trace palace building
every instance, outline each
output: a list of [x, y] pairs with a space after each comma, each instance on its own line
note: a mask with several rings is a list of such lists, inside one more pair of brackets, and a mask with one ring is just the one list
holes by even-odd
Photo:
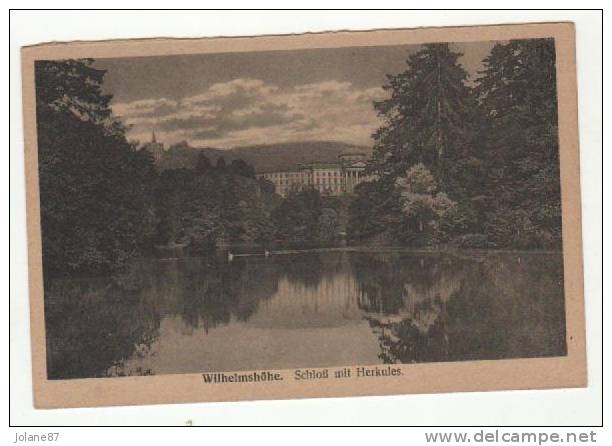
[[341, 153], [338, 163], [316, 163], [302, 164], [291, 170], [268, 172], [256, 174], [258, 178], [263, 178], [270, 181], [275, 185], [276, 193], [285, 197], [291, 190], [300, 190], [307, 187], [311, 187], [317, 190], [323, 195], [330, 195], [334, 196], [352, 194], [356, 185], [368, 179], [365, 173], [366, 154], [357, 152]]

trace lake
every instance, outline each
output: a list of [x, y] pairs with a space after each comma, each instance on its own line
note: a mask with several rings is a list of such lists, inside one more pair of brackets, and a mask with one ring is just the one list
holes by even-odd
[[176, 257], [137, 259], [126, 272], [105, 278], [50, 280], [45, 287], [48, 377], [52, 379], [316, 367], [562, 356], [566, 353], [562, 255], [558, 253], [500, 252], [417, 252], [400, 249], [348, 248], [235, 257], [229, 262], [226, 253], [205, 257]]

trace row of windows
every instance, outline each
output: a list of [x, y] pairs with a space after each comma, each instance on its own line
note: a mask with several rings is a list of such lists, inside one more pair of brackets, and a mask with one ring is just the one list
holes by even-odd
[[[263, 175], [267, 178], [289, 178], [302, 177], [302, 178], [311, 176], [310, 173], [300, 172], [280, 172], [276, 173], [270, 173]], [[315, 177], [342, 177], [345, 175], [345, 171], [336, 170], [331, 170], [327, 171], [314, 171], [312, 174]]]
[[356, 174], [362, 174], [365, 172], [362, 170], [349, 170], [342, 172], [333, 172], [335, 171], [327, 172], [316, 172], [312, 175], [308, 174], [295, 175], [280, 173], [270, 173], [262, 174], [263, 178], [273, 179], [284, 178], [301, 179], [315, 177], [344, 177], [347, 175], [352, 176]]
[[[316, 180], [312, 182], [314, 184], [341, 184], [344, 182], [342, 178], [321, 178]], [[281, 179], [274, 182], [279, 185], [302, 184], [306, 184], [305, 182], [299, 182], [286, 179]], [[309, 181], [307, 184], [310, 184]]]
[[338, 171], [324, 171], [322, 172], [315, 172], [314, 174], [316, 177], [318, 173], [318, 177], [319, 176], [342, 176], [342, 173]]
[[298, 174], [298, 172], [278, 172], [274, 173], [266, 173], [265, 176], [272, 177], [277, 177], [294, 176]]
[[[340, 191], [344, 189], [339, 185], [328, 185], [319, 184], [312, 186], [315, 188], [321, 191], [327, 190], [331, 190]], [[284, 192], [291, 189], [291, 188], [286, 186], [282, 186], [278, 188], [278, 191], [283, 192]]]

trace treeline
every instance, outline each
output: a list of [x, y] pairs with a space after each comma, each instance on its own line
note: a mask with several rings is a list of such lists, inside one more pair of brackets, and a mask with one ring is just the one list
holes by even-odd
[[272, 213], [272, 219], [275, 229], [275, 240], [282, 242], [305, 242], [328, 243], [336, 242], [344, 236], [348, 214], [348, 202], [351, 200], [344, 197], [321, 196], [318, 190], [306, 188], [299, 190], [292, 190], [287, 196], [280, 200], [278, 205]]
[[126, 139], [127, 128], [114, 117], [110, 106], [111, 96], [101, 92], [105, 72], [92, 67], [93, 60], [68, 60], [64, 61], [39, 61], [35, 65], [43, 258], [44, 273], [51, 276], [74, 272], [104, 274], [123, 267], [131, 257], [151, 253], [154, 249], [180, 247], [195, 251], [208, 251], [223, 243], [249, 243], [334, 241], [346, 224], [347, 200], [324, 198], [315, 190], [294, 191], [284, 199], [276, 195], [272, 182], [256, 178], [254, 167], [237, 158], [228, 163], [220, 156], [213, 165], [203, 153], [199, 153], [194, 168], [156, 169], [149, 151]]
[[105, 273], [123, 267], [129, 258], [147, 253], [157, 245], [184, 245], [194, 249], [207, 249], [220, 242], [259, 241], [273, 239], [271, 210], [278, 198], [271, 183], [256, 180], [253, 167], [238, 159], [228, 164], [221, 157], [214, 167], [201, 155], [195, 168], [168, 170], [160, 173], [156, 170], [150, 153], [127, 140], [125, 126], [113, 116], [110, 104], [111, 96], [102, 93], [104, 71], [92, 67], [93, 60], [68, 60], [63, 61], [39, 61], [35, 64], [39, 171], [44, 274], [55, 275], [72, 272]]
[[143, 254], [159, 245], [209, 249], [221, 242], [267, 243], [271, 241], [332, 242], [346, 235], [351, 243], [375, 242], [434, 247], [448, 244], [467, 247], [521, 248], [558, 248], [561, 244], [561, 214], [555, 56], [553, 39], [532, 39], [496, 44], [484, 62], [484, 69], [472, 85], [458, 60], [460, 55], [445, 44], [428, 44], [408, 58], [406, 71], [390, 77], [385, 87], [389, 98], [374, 104], [384, 124], [374, 135], [374, 153], [368, 169], [374, 180], [358, 185], [354, 199], [321, 197], [316, 190], [293, 191], [284, 199], [275, 194], [272, 183], [256, 179], [253, 167], [243, 161], [218, 159], [214, 166], [201, 153], [195, 167], [157, 171], [150, 154], [126, 139], [126, 126], [114, 117], [110, 106], [111, 96], [101, 91], [105, 72], [92, 67], [93, 60], [37, 61], [35, 65], [38, 155], [44, 274], [59, 274], [73, 271], [106, 272], [122, 266], [133, 256]]
[[375, 140], [374, 155], [368, 169], [376, 180], [357, 186], [357, 196], [350, 209], [349, 236], [354, 243], [373, 241], [421, 246], [455, 245], [469, 247], [526, 248], [558, 248], [561, 244], [561, 214], [555, 54], [554, 39], [529, 39], [496, 44], [484, 62], [484, 69], [473, 84], [469, 84], [467, 73], [458, 62], [460, 55], [444, 43], [426, 45], [408, 58], [406, 70], [389, 78], [384, 88], [389, 94], [389, 98], [374, 104], [384, 124], [373, 136]]
[[174, 169], [161, 172], [156, 188], [153, 192], [155, 199], [158, 219], [157, 244], [175, 244], [184, 245], [195, 250], [206, 250], [214, 248], [218, 243], [259, 242], [273, 239], [273, 228], [270, 214], [276, 202], [273, 185], [268, 182], [256, 179], [253, 167], [240, 160], [235, 160], [226, 165], [224, 157], [220, 157], [214, 167], [205, 155], [200, 154], [195, 169]]
[[174, 245], [185, 246], [192, 250], [210, 251], [220, 244], [255, 243], [265, 245], [296, 242], [327, 243], [337, 241], [346, 227], [348, 211], [348, 200], [341, 197], [322, 197], [316, 189], [294, 189], [285, 198], [277, 195], [273, 184], [266, 179], [257, 179], [253, 167], [241, 160], [234, 160], [226, 165], [224, 158], [220, 157], [214, 167], [204, 154], [200, 153], [195, 168], [191, 169], [186, 168], [165, 170], [160, 173], [154, 195], [156, 214], [158, 221], [156, 243], [170, 247]]

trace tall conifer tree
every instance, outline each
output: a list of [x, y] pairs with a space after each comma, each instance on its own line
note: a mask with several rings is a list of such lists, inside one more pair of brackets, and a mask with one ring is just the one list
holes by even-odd
[[375, 107], [384, 124], [374, 135], [375, 142], [374, 155], [374, 169], [379, 173], [386, 173], [395, 176], [400, 175], [416, 163], [422, 163], [433, 173], [444, 191], [456, 187], [454, 162], [464, 157], [470, 146], [472, 134], [471, 123], [474, 107], [470, 88], [466, 85], [467, 73], [458, 61], [461, 54], [451, 50], [448, 43], [425, 44], [424, 48], [408, 57], [406, 70], [396, 75], [388, 76], [388, 83], [383, 88], [390, 93], [390, 98], [375, 103]]
[[561, 204], [559, 174], [559, 159], [556, 73], [554, 39], [530, 39], [512, 41], [494, 46], [490, 55], [485, 61], [485, 70], [477, 81], [476, 90], [483, 112], [482, 143], [487, 175], [485, 192], [488, 196], [488, 207], [487, 232], [491, 233], [497, 244], [518, 247], [538, 247], [559, 245], [561, 238]]

